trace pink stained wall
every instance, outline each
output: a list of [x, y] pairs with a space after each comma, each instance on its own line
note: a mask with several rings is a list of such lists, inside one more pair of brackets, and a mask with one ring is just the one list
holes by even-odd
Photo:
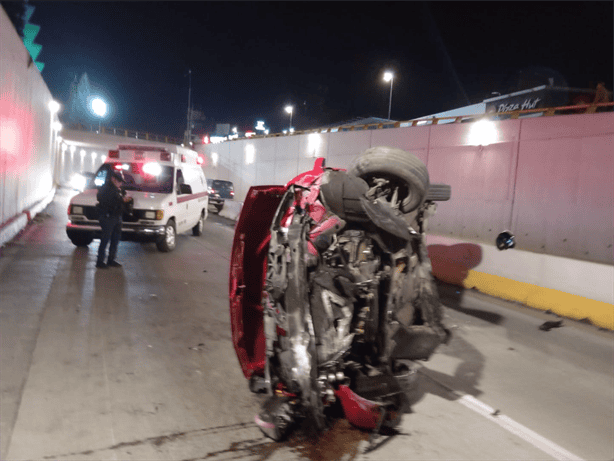
[[574, 115], [534, 119], [523, 121], [521, 131], [515, 201], [513, 212], [513, 227], [525, 250], [603, 263], [612, 264], [612, 247], [614, 232], [614, 117], [612, 113], [588, 115]]

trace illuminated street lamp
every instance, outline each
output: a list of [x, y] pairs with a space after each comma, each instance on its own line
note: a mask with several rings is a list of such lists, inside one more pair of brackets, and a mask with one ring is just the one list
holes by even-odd
[[290, 121], [289, 130], [293, 129], [292, 128], [292, 122], [293, 106], [289, 105], [285, 107], [285, 111], [290, 114]]
[[99, 132], [101, 128], [101, 120], [107, 113], [107, 104], [101, 97], [96, 97], [92, 99], [90, 104], [92, 112], [99, 118]]
[[51, 100], [48, 104], [48, 107], [50, 111], [53, 115], [59, 112], [60, 108], [61, 108], [60, 104], [56, 101], [55, 100]]
[[390, 120], [391, 112], [392, 89], [393, 87], [394, 74], [392, 72], [388, 71], [384, 73], [384, 77], [383, 78], [386, 82], [390, 81], [390, 94], [389, 105], [388, 120]]

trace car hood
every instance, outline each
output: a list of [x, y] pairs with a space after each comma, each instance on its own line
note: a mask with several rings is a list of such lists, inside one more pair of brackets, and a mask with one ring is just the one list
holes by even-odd
[[[171, 194], [154, 193], [133, 191], [127, 191], [126, 195], [134, 199], [134, 209], [144, 209], [148, 210], [163, 209], [165, 204], [170, 205], [174, 200]], [[70, 202], [71, 204], [87, 206], [94, 206], [98, 203], [97, 196], [98, 189], [90, 189], [74, 196]]]

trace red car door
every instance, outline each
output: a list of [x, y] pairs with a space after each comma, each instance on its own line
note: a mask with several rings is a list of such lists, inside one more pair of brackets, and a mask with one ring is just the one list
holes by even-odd
[[286, 190], [286, 186], [254, 186], [249, 189], [236, 225], [232, 251], [229, 279], [229, 294], [231, 323], [233, 344], [244, 375], [248, 379], [254, 374], [263, 375], [265, 363], [265, 339], [263, 323], [263, 311], [261, 303], [266, 273], [271, 223], [280, 202]]

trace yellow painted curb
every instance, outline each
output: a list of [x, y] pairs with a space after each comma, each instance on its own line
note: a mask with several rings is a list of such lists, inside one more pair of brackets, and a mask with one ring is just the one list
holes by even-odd
[[474, 288], [482, 292], [505, 300], [516, 301], [531, 307], [542, 310], [548, 310], [563, 317], [577, 320], [588, 319], [595, 325], [599, 327], [614, 330], [614, 305], [571, 294], [556, 290], [518, 281], [495, 275], [469, 270], [467, 276], [462, 284], [465, 289]]

